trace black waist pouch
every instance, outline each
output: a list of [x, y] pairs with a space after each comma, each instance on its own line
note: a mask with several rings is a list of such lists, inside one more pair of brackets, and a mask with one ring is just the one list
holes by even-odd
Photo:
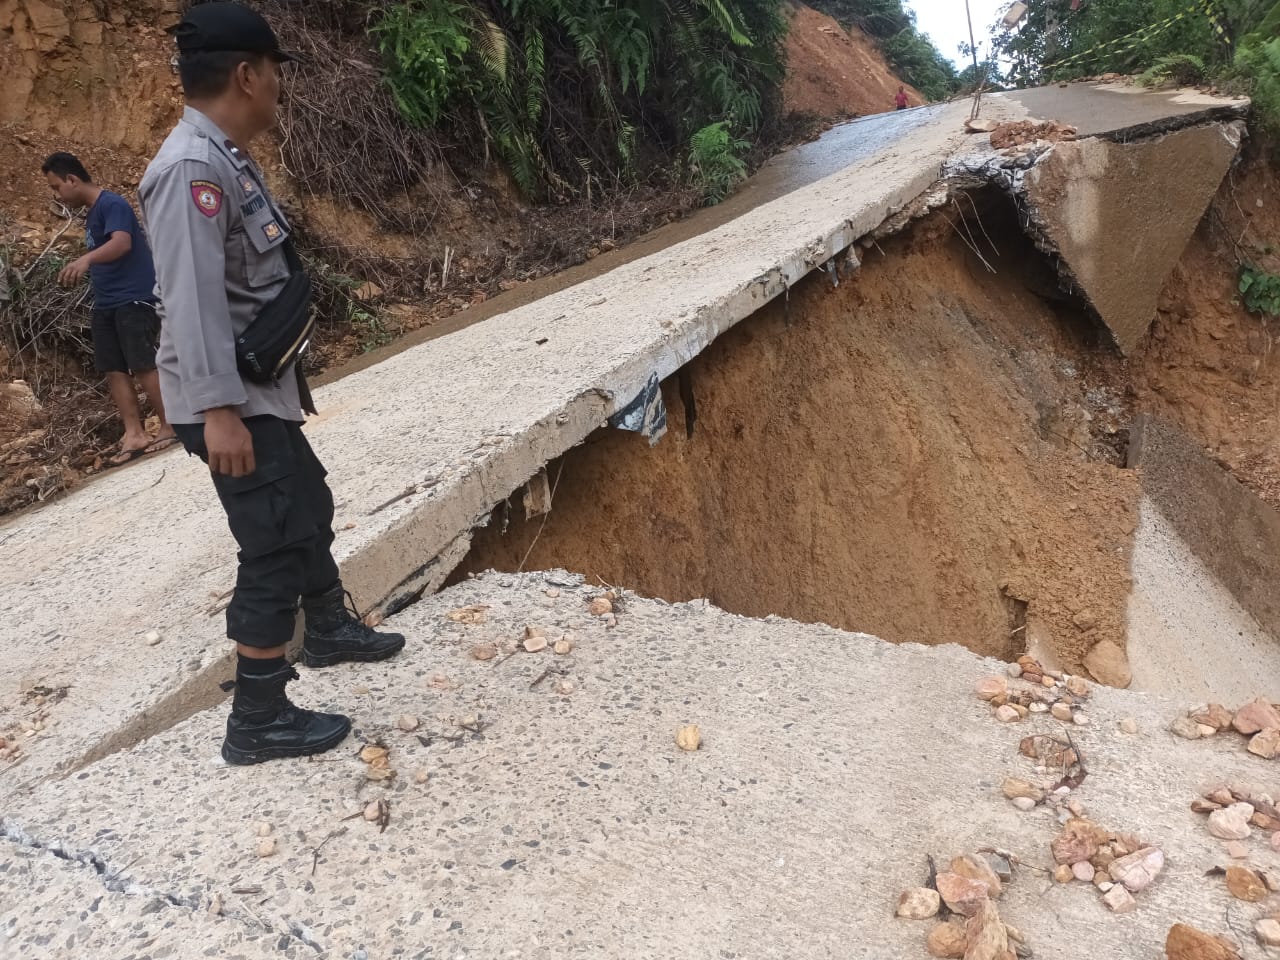
[[291, 270], [290, 276], [278, 295], [262, 307], [252, 322], [236, 339], [237, 364], [240, 372], [248, 381], [261, 384], [276, 381], [307, 346], [315, 328], [315, 321], [311, 311], [312, 285], [290, 240], [286, 240], [284, 251]]

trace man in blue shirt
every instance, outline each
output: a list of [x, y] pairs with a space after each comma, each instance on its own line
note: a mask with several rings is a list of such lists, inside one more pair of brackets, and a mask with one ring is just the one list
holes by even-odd
[[[59, 152], [48, 157], [41, 168], [54, 195], [71, 209], [87, 208], [85, 241], [89, 251], [66, 266], [59, 274], [59, 282], [66, 286], [79, 283], [88, 272], [95, 296], [91, 324], [96, 370], [106, 375], [110, 392], [125, 427], [118, 452], [108, 462], [114, 467], [176, 443], [175, 433], [165, 417], [155, 360], [160, 325], [155, 306], [156, 277], [151, 253], [135, 213], [126, 198], [96, 186], [81, 162], [73, 154]], [[141, 384], [160, 419], [160, 429], [154, 440], [144, 431], [134, 380]]]

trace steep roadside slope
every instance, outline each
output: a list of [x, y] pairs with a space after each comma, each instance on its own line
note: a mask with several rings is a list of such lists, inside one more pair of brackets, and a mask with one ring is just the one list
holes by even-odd
[[[809, 113], [828, 118], [869, 115], [895, 109], [894, 97], [901, 82], [871, 39], [855, 28], [846, 29], [831, 17], [804, 4], [795, 4], [790, 11], [790, 31], [787, 41], [788, 75], [782, 91], [787, 111]], [[926, 102], [921, 94], [907, 85], [908, 102], [913, 106]]]

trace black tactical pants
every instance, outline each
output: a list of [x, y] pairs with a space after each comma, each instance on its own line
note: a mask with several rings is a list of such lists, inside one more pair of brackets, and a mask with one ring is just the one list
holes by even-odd
[[[234, 594], [227, 611], [227, 637], [247, 646], [269, 648], [284, 645], [292, 639], [299, 598], [321, 593], [337, 582], [340, 574], [332, 557], [334, 501], [325, 480], [326, 472], [304, 436], [300, 424], [269, 416], [250, 417], [242, 421], [251, 433], [255, 459], [255, 472], [239, 478], [212, 473], [213, 483], [224, 508], [231, 531], [239, 546], [239, 570]], [[202, 424], [174, 424], [174, 428], [187, 451], [208, 462]]]

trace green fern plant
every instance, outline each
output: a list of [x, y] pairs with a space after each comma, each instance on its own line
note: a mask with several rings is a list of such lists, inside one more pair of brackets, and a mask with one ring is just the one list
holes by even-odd
[[1207, 73], [1204, 61], [1199, 56], [1183, 53], [1177, 53], [1160, 57], [1138, 77], [1137, 82], [1141, 85], [1149, 87], [1157, 87], [1171, 82], [1180, 86], [1190, 86], [1204, 82]]
[[399, 109], [411, 124], [437, 127], [478, 125], [487, 147], [502, 160], [523, 192], [530, 195], [584, 193], [634, 176], [639, 138], [672, 155], [710, 124], [723, 121], [734, 142], [763, 128], [776, 106], [783, 73], [782, 44], [786, 24], [781, 0], [490, 0], [484, 5], [441, 0], [401, 0], [384, 7], [373, 28], [388, 64], [387, 78]]
[[723, 200], [746, 177], [746, 165], [741, 156], [751, 146], [744, 140], [733, 138], [726, 120], [707, 125], [693, 134], [689, 146], [689, 162], [695, 181], [701, 190], [704, 201], [707, 205], [713, 205]]
[[407, 121], [416, 126], [431, 127], [440, 122], [449, 103], [465, 85], [464, 63], [473, 43], [473, 35], [467, 24], [464, 7], [448, 0], [416, 0], [416, 2], [394, 5], [371, 29], [388, 64], [386, 79], [398, 108]]

